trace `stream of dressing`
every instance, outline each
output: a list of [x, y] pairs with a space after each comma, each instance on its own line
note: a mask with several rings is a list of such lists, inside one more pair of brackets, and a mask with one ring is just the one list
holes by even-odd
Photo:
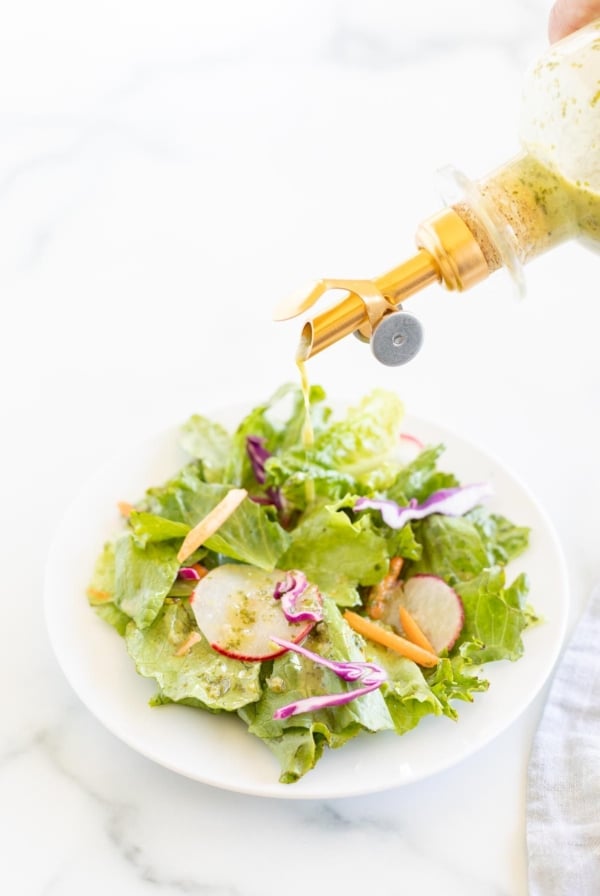
[[[302, 445], [306, 450], [314, 445], [314, 429], [312, 423], [310, 408], [310, 389], [306, 367], [306, 363], [302, 355], [302, 348], [301, 346], [296, 356], [296, 362], [299, 372], [301, 389], [304, 402], [305, 412], [305, 417], [302, 432]], [[314, 482], [308, 479], [305, 485], [305, 490], [307, 505], [315, 501], [315, 493]]]

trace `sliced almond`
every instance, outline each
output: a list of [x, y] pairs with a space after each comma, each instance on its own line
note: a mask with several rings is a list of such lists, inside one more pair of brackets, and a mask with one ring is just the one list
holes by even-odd
[[96, 605], [108, 602], [112, 600], [112, 594], [106, 591], [95, 588], [96, 587], [89, 586], [87, 590], [87, 594], [88, 598], [92, 604]]
[[128, 502], [124, 501], [118, 501], [117, 506], [119, 512], [124, 518], [128, 518], [133, 510], [135, 509], [133, 505]]
[[177, 556], [178, 561], [182, 563], [190, 557], [198, 547], [214, 534], [233, 513], [247, 496], [247, 491], [243, 489], [231, 489], [225, 497], [188, 533], [183, 542]]
[[176, 651], [175, 654], [178, 657], [186, 655], [192, 647], [201, 640], [201, 636], [197, 631], [193, 631], [181, 644]]

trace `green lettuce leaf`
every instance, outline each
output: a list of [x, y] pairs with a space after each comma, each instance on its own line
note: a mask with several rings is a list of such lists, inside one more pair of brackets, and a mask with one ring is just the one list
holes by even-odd
[[380, 486], [383, 479], [391, 481], [398, 465], [392, 463], [397, 450], [400, 426], [403, 415], [403, 405], [395, 394], [378, 388], [364, 398], [356, 407], [350, 409], [345, 418], [330, 425], [316, 436], [314, 446], [310, 448], [295, 447], [269, 459], [266, 465], [267, 485], [279, 489], [289, 506], [301, 510], [307, 505], [306, 483], [310, 482], [316, 496], [331, 501], [339, 500], [349, 493], [361, 494], [370, 488], [370, 477], [375, 476]]
[[358, 481], [364, 476], [381, 467], [397, 450], [399, 432], [404, 413], [403, 406], [396, 394], [382, 389], [376, 389], [364, 398], [357, 406], [350, 408], [343, 420], [333, 423], [316, 439], [315, 446], [317, 455], [330, 469], [340, 469]]
[[115, 586], [115, 549], [114, 542], [107, 542], [104, 547], [96, 562], [93, 575], [87, 590], [88, 601], [98, 616], [117, 630], [119, 634], [123, 637], [130, 618], [114, 604]]
[[415, 459], [401, 469], [387, 490], [387, 497], [403, 506], [411, 499], [416, 499], [420, 504], [436, 491], [456, 486], [460, 484], [453, 474], [444, 472], [437, 469], [437, 461], [445, 449], [443, 445], [438, 445], [425, 448]]
[[[276, 757], [280, 765], [281, 771], [279, 779], [280, 783], [289, 784], [294, 783], [314, 767], [321, 757], [328, 742], [328, 729], [318, 723], [310, 727], [289, 727], [279, 736], [266, 739], [265, 744]], [[239, 715], [249, 726], [252, 722], [253, 716], [251, 710], [248, 708], [240, 710]]]
[[466, 516], [474, 524], [478, 531], [488, 555], [489, 565], [500, 564], [505, 565], [523, 553], [528, 548], [530, 531], [528, 527], [518, 526], [501, 515], [491, 514], [483, 507], [477, 507]]
[[372, 642], [367, 642], [365, 653], [369, 661], [377, 663], [384, 668], [388, 675], [388, 679], [382, 686], [381, 690], [395, 727], [397, 733], [402, 734], [415, 727], [424, 716], [430, 714], [440, 715], [443, 711], [443, 705], [431, 689], [418, 665], [412, 661]]
[[386, 540], [390, 557], [395, 556], [400, 556], [406, 559], [418, 561], [422, 555], [422, 546], [417, 540], [413, 529], [411, 523], [407, 523], [400, 530], [393, 530], [383, 525], [379, 530]]
[[133, 619], [139, 628], [144, 629], [151, 625], [158, 614], [176, 578], [180, 565], [177, 559], [178, 546], [168, 542], [149, 543], [142, 549], [136, 542], [132, 534], [128, 533], [119, 538], [115, 545], [115, 592], [114, 601], [119, 609]]
[[[331, 671], [298, 654], [289, 652], [274, 660], [261, 700], [245, 708], [239, 713], [249, 726], [249, 732], [263, 739], [281, 762], [281, 781], [286, 784], [295, 781], [314, 766], [326, 745], [333, 748], [339, 747], [363, 731], [372, 732], [393, 729], [393, 722], [380, 690], [373, 691], [343, 706], [320, 710], [311, 714], [304, 713], [281, 720], [272, 719], [275, 710], [291, 702], [309, 696], [342, 692], [355, 687], [346, 683]], [[362, 642], [351, 630], [332, 601], [326, 597], [324, 601], [324, 625], [317, 626], [305, 643], [307, 648], [329, 659], [364, 661]]]
[[336, 502], [348, 494], [359, 492], [359, 484], [342, 470], [332, 469], [319, 463], [312, 450], [298, 449], [288, 452], [281, 457], [275, 456], [266, 462], [266, 485], [279, 491], [288, 510], [304, 511], [309, 503], [308, 496], [319, 502]]
[[221, 482], [225, 481], [223, 474], [232, 450], [232, 438], [223, 426], [200, 415], [194, 415], [181, 427], [180, 436], [180, 443], [183, 449], [191, 456], [201, 461], [204, 479], [208, 482]]
[[113, 599], [115, 588], [115, 545], [113, 541], [105, 543], [101, 552], [96, 561], [92, 577], [87, 592], [88, 599], [91, 605], [95, 605]]
[[429, 573], [440, 576], [452, 585], [478, 575], [489, 565], [488, 554], [477, 528], [467, 517], [452, 517], [435, 514], [413, 524], [416, 540], [422, 547], [421, 558], [410, 563], [407, 575], [413, 575], [417, 573]]
[[[422, 548], [416, 539], [411, 523], [407, 523], [399, 529], [392, 529], [383, 522], [380, 511], [360, 511], [359, 521], [368, 519], [373, 532], [377, 533], [386, 543], [389, 557], [398, 556], [412, 560], [420, 560], [422, 553]], [[328, 509], [333, 511], [344, 510], [352, 511], [359, 496], [350, 494], [338, 501], [328, 505]]]
[[163, 606], [152, 625], [142, 631], [131, 622], [126, 631], [126, 645], [140, 675], [154, 679], [159, 687], [159, 696], [152, 701], [154, 705], [170, 702], [182, 703], [215, 711], [236, 711], [247, 704], [260, 699], [260, 663], [246, 663], [226, 657], [213, 650], [203, 637], [181, 656], [176, 653], [193, 632], [199, 633], [193, 613], [186, 602], [181, 601]]
[[529, 620], [525, 602], [529, 584], [525, 575], [520, 575], [509, 588], [505, 588], [505, 571], [500, 567], [496, 566], [485, 570], [478, 576], [455, 586], [463, 602], [465, 610], [465, 623], [458, 642], [461, 655], [474, 663], [481, 663], [503, 659], [516, 660], [523, 654], [523, 646], [521, 635]]
[[474, 693], [486, 690], [490, 683], [479, 677], [470, 660], [461, 655], [441, 658], [437, 666], [432, 669], [422, 670], [417, 664], [369, 641], [366, 650], [368, 659], [381, 665], [388, 674], [388, 680], [381, 688], [398, 734], [402, 734], [416, 726], [423, 717], [429, 714], [439, 715], [443, 714], [454, 720], [459, 717], [452, 701], [460, 700], [472, 703]]
[[105, 603], [94, 606], [94, 610], [98, 616], [115, 629], [121, 637], [124, 637], [128, 626], [131, 620], [125, 613], [116, 606], [114, 602]]
[[439, 702], [443, 714], [456, 721], [458, 714], [451, 701], [458, 700], [466, 702], [473, 702], [473, 694], [479, 692], [487, 690], [489, 682], [478, 676], [477, 671], [469, 660], [462, 655], [458, 654], [450, 657], [443, 657], [435, 668], [425, 671], [424, 676], [430, 689]]
[[328, 506], [320, 506], [305, 515], [301, 522], [290, 534], [290, 546], [280, 560], [282, 569], [302, 569], [309, 580], [323, 592], [330, 595], [340, 606], [353, 606], [360, 601], [357, 589], [360, 585], [372, 585], [379, 582], [388, 569], [389, 555], [386, 540], [374, 527], [369, 515], [363, 515], [353, 523], [343, 510], [338, 511]]
[[[247, 563], [266, 570], [274, 569], [279, 559], [290, 543], [290, 536], [271, 515], [270, 510], [250, 500], [246, 499], [205, 544], [207, 548], [238, 561]], [[218, 501], [228, 492], [226, 487], [219, 496]]]
[[182, 541], [190, 530], [190, 526], [184, 523], [173, 521], [155, 514], [134, 510], [129, 515], [128, 522], [133, 532], [137, 545], [143, 548], [146, 544], [178, 539]]
[[174, 476], [162, 485], [148, 489], [144, 498], [139, 507], [140, 510], [177, 522], [192, 526], [199, 521], [198, 511], [195, 506], [195, 496], [205, 483], [201, 463], [196, 461], [185, 466]]

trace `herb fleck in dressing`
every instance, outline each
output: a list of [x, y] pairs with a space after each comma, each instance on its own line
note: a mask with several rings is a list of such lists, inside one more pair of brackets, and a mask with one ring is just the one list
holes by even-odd
[[[482, 205], [495, 220], [508, 224], [516, 254], [521, 263], [525, 263], [565, 240], [577, 237], [593, 242], [600, 242], [600, 195], [596, 195], [584, 181], [573, 184], [543, 165], [532, 156], [524, 153], [477, 183]], [[457, 203], [454, 208], [474, 234], [481, 247], [490, 271], [500, 268], [503, 264], [500, 252], [477, 216], [477, 204]]]
[[[255, 586], [252, 590], [244, 591], [240, 589], [231, 600], [228, 606], [226, 625], [227, 634], [222, 646], [227, 650], [234, 652], [240, 649], [244, 639], [249, 633], [257, 621], [255, 606], [259, 591], [267, 607], [272, 594], [266, 587], [258, 589]], [[275, 606], [273, 612], [281, 612]], [[268, 610], [262, 611], [265, 615]]]

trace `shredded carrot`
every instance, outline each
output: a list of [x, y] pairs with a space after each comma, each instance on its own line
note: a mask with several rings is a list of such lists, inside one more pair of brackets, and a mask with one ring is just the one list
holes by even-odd
[[399, 556], [394, 556], [390, 561], [388, 572], [384, 578], [370, 590], [366, 605], [366, 609], [369, 616], [373, 619], [381, 619], [384, 613], [387, 594], [396, 584], [403, 565], [403, 558]]
[[435, 654], [425, 650], [412, 642], [394, 633], [382, 628], [375, 623], [351, 611], [344, 612], [344, 617], [352, 629], [369, 639], [374, 641], [425, 667], [432, 667], [438, 664], [439, 659]]
[[201, 636], [197, 631], [192, 631], [188, 637], [184, 640], [175, 653], [176, 656], [183, 656], [188, 653], [191, 648], [197, 643], [201, 640]]
[[378, 586], [373, 586], [369, 594], [366, 606], [366, 610], [370, 618], [376, 620], [382, 618], [385, 608], [385, 603], [384, 596]]
[[112, 596], [109, 592], [95, 588], [91, 586], [87, 588], [87, 596], [92, 602], [97, 604], [107, 602], [111, 600]]
[[225, 496], [186, 536], [176, 557], [181, 564], [199, 547], [211, 536], [215, 533], [232, 514], [247, 496], [247, 490], [233, 488]]
[[383, 581], [385, 589], [393, 586], [397, 581], [403, 566], [404, 560], [401, 556], [395, 556], [390, 559], [389, 572]]
[[197, 564], [193, 564], [191, 568], [195, 570], [198, 574], [201, 579], [208, 574], [208, 569], [200, 563], [195, 563]]
[[399, 617], [402, 628], [407, 638], [414, 643], [425, 650], [433, 654], [437, 653], [428, 639], [414, 618], [405, 607], [399, 605]]
[[134, 509], [133, 505], [128, 502], [124, 501], [118, 501], [117, 506], [119, 512], [124, 518], [128, 518]]

